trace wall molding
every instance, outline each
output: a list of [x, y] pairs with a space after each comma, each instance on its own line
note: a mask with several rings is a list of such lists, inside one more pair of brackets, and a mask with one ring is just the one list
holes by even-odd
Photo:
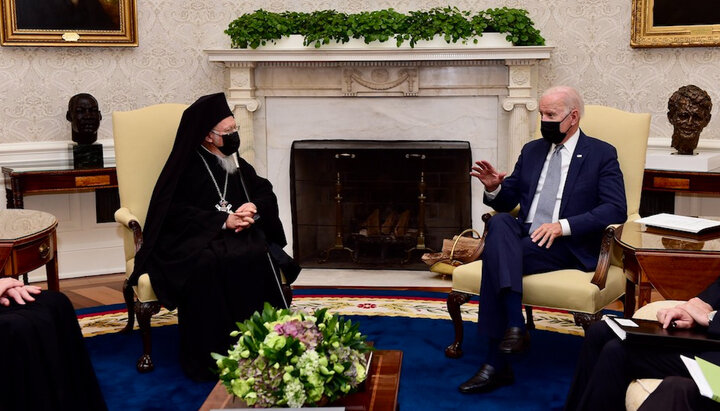
[[[74, 143], [67, 141], [46, 141], [40, 142], [4, 143], [0, 145], [0, 165], [12, 167], [32, 167], [55, 166], [67, 165], [72, 164], [72, 151], [71, 147]], [[114, 141], [111, 139], [103, 139], [96, 142], [103, 145], [103, 159], [105, 164], [110, 166], [114, 165]]]

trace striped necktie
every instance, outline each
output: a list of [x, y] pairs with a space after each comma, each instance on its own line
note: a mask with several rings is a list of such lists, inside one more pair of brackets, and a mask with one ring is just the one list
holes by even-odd
[[544, 183], [538, 201], [536, 210], [529, 232], [530, 233], [534, 232], [541, 224], [552, 222], [553, 214], [557, 198], [561, 177], [561, 165], [562, 161], [560, 151], [564, 145], [560, 144], [555, 147], [550, 159]]

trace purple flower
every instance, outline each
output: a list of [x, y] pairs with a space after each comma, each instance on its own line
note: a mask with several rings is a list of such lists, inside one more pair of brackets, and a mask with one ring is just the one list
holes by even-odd
[[295, 319], [282, 324], [276, 324], [274, 330], [279, 335], [292, 337], [302, 342], [310, 349], [314, 349], [319, 343], [322, 337], [322, 335], [312, 321], [302, 321]]

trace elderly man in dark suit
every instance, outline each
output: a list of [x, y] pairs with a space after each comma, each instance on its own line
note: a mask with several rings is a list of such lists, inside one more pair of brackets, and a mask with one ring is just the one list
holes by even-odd
[[[618, 162], [616, 149], [609, 144], [586, 135], [580, 129], [580, 122], [584, 109], [582, 98], [574, 88], [561, 86], [549, 89], [542, 95], [539, 105], [542, 139], [532, 141], [524, 146], [512, 174], [498, 172], [488, 161], [477, 161], [471, 174], [482, 182], [485, 188], [484, 202], [499, 212], [489, 222], [483, 259], [478, 325], [481, 333], [489, 338], [489, 349], [485, 362], [473, 377], [459, 386], [462, 393], [486, 392], [515, 381], [506, 354], [523, 352], [530, 344], [521, 309], [522, 276], [561, 269], [594, 270], [597, 264], [602, 234], [608, 225], [626, 221], [626, 201], [623, 178]], [[519, 206], [518, 217], [507, 213]]]

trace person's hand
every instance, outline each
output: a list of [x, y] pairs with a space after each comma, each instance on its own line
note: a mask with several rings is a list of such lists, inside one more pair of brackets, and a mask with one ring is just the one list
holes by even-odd
[[531, 235], [531, 240], [535, 243], [541, 248], [544, 244], [546, 248], [550, 248], [553, 243], [555, 238], [562, 236], [563, 232], [561, 224], [558, 221], [553, 223], [547, 223], [543, 224], [534, 231]]
[[239, 232], [251, 226], [255, 221], [253, 218], [254, 212], [250, 211], [239, 211], [240, 207], [235, 213], [229, 214], [226, 220], [226, 228], [234, 230], [235, 232]]
[[702, 326], [708, 327], [709, 323], [708, 314], [713, 311], [713, 307], [708, 304], [699, 298], [695, 297], [683, 304], [679, 306], [688, 313], [693, 319], [697, 323]]
[[257, 208], [254, 203], [250, 202], [248, 202], [243, 204], [235, 211], [238, 212], [248, 212], [252, 213], [253, 217], [257, 212]]
[[679, 305], [675, 307], [658, 310], [656, 315], [658, 320], [662, 325], [665, 330], [673, 324], [674, 328], [692, 328], [696, 320], [683, 308], [683, 305]]
[[472, 168], [471, 176], [478, 178], [488, 192], [494, 191], [503, 181], [507, 173], [500, 173], [488, 162], [484, 160], [476, 161], [474, 166]]
[[22, 306], [27, 302], [35, 301], [31, 294], [39, 294], [42, 290], [36, 286], [27, 286], [21, 281], [8, 277], [0, 279], [0, 305], [5, 306], [9, 306], [11, 299]]

